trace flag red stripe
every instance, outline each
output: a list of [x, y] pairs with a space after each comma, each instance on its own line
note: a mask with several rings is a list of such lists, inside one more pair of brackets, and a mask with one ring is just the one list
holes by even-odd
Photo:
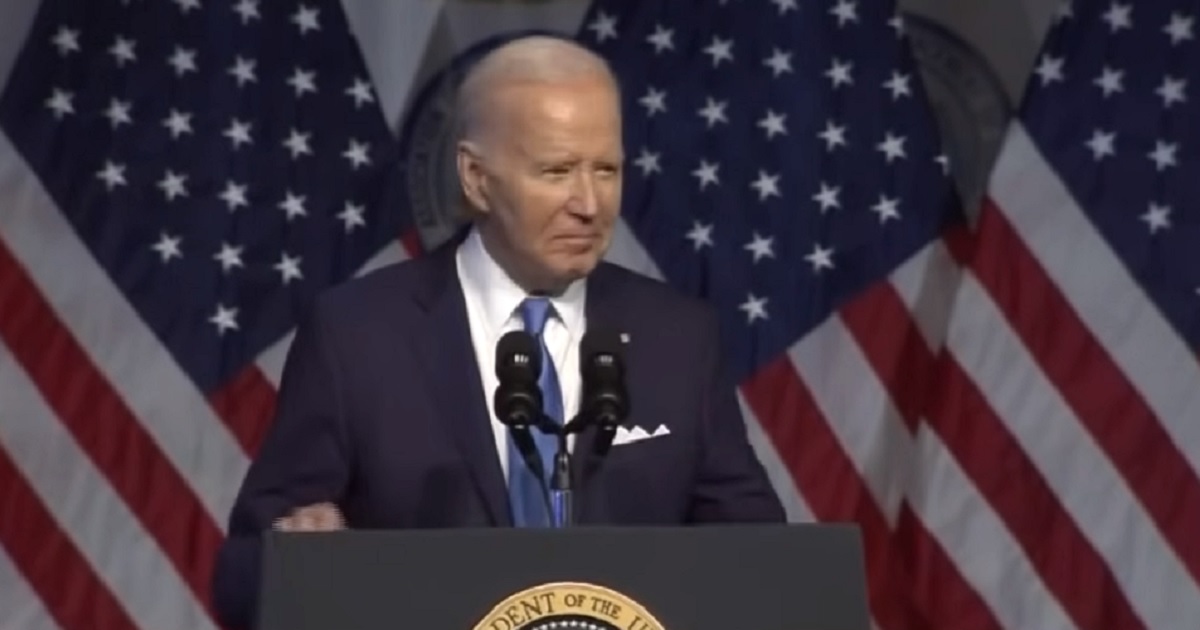
[[136, 625], [102, 579], [95, 573], [87, 560], [64, 533], [3, 447], [0, 445], [0, 541], [16, 567], [40, 598], [46, 610], [64, 630], [134, 630]]
[[214, 557], [223, 535], [184, 478], [176, 470], [59, 319], [5, 243], [0, 240], [0, 286], [6, 289], [0, 299], [0, 335], [47, 403], [155, 541], [212, 616], [208, 593]]
[[209, 397], [210, 403], [216, 414], [228, 427], [248, 456], [253, 457], [257, 452], [271, 421], [274, 411], [276, 395], [275, 389], [255, 363], [251, 363], [240, 373]]
[[970, 586], [960, 573], [958, 567], [938, 542], [928, 531], [907, 503], [902, 503], [894, 536], [897, 548], [901, 550], [911, 578], [906, 590], [911, 594], [914, 604], [929, 621], [926, 629], [946, 629], [969, 628], [973, 630], [1005, 630], [988, 605], [976, 590]]
[[986, 198], [980, 221], [980, 240], [972, 269], [1030, 353], [1127, 482], [1194, 578], [1200, 580], [1200, 501], [1200, 481], [1134, 385], [1125, 376], [1102, 344], [1087, 332], [1087, 328], [996, 205]]
[[931, 370], [934, 363], [924, 337], [913, 321], [907, 308], [891, 283], [878, 283], [858, 295], [841, 309], [842, 320], [864, 354], [867, 361], [887, 391], [910, 433], [914, 434], [923, 414], [923, 407], [934, 375]]
[[977, 234], [966, 225], [958, 224], [947, 229], [943, 235], [942, 241], [951, 257], [960, 267], [964, 267], [968, 264], [976, 246]]
[[740, 386], [745, 400], [787, 467], [818, 521], [855, 522], [861, 527], [866, 556], [869, 596], [873, 616], [886, 630], [901, 630], [925, 627], [908, 604], [904, 586], [908, 583], [901, 573], [886, 520], [853, 463], [844, 451], [788, 357], [786, 353], [761, 368]]
[[401, 245], [407, 253], [410, 259], [420, 256], [424, 251], [419, 231], [414, 228], [404, 231], [401, 235], [399, 240]]

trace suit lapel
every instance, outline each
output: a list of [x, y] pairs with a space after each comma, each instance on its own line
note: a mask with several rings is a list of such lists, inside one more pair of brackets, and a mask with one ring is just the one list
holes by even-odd
[[414, 338], [423, 361], [428, 368], [430, 384], [435, 403], [461, 453], [493, 522], [502, 526], [510, 526], [512, 522], [503, 475], [496, 448], [485, 396], [481, 386], [481, 377], [471, 340], [465, 304], [455, 268], [455, 252], [461, 239], [457, 237], [431, 254], [426, 276], [415, 296], [425, 311], [426, 323]]

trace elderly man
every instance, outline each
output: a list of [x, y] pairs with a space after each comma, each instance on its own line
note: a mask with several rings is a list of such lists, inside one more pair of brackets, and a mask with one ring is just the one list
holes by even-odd
[[457, 171], [473, 218], [471, 227], [431, 255], [380, 270], [326, 292], [298, 329], [284, 372], [275, 420], [237, 498], [215, 576], [216, 607], [231, 627], [247, 625], [254, 611], [260, 533], [269, 528], [304, 531], [350, 528], [430, 528], [547, 525], [544, 505], [526, 497], [538, 484], [510, 444], [509, 433], [492, 412], [495, 344], [506, 331], [523, 328], [544, 346], [542, 385], [547, 415], [571, 419], [579, 407], [578, 344], [587, 326], [599, 326], [622, 332], [632, 413], [627, 422], [655, 436], [614, 446], [577, 505], [579, 522], [586, 524], [685, 524], [784, 521], [784, 513], [748, 443], [732, 384], [723, 374], [715, 315], [703, 303], [677, 294], [665, 285], [601, 261], [619, 215], [623, 159], [619, 88], [603, 61], [582, 47], [551, 37], [528, 37], [498, 47], [475, 66], [461, 88]]

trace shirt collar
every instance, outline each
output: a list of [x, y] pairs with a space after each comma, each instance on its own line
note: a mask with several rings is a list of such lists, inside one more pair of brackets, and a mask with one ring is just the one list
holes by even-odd
[[[458, 270], [463, 287], [478, 297], [489, 328], [493, 331], [501, 331], [512, 317], [519, 317], [517, 310], [527, 295], [499, 265], [487, 250], [477, 229], [473, 228], [460, 247], [458, 255]], [[581, 333], [584, 320], [586, 291], [584, 278], [570, 284], [562, 294], [549, 297], [557, 319], [562, 323], [571, 335], [576, 337]]]

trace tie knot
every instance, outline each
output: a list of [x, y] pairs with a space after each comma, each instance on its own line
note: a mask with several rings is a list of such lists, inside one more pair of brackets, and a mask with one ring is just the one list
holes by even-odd
[[520, 304], [520, 309], [524, 327], [526, 331], [535, 336], [540, 336], [542, 333], [547, 320], [552, 311], [552, 306], [550, 302], [547, 298], [527, 298]]

